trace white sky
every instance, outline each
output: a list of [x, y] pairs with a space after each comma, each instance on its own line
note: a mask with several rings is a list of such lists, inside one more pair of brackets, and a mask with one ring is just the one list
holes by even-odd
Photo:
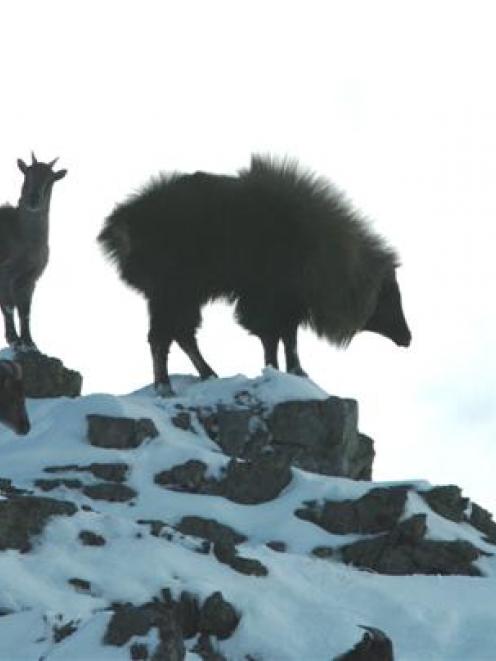
[[[492, 2], [397, 1], [205, 2], [67, 2], [48, 0], [41, 2], [5, 3], [0, 6], [2, 81], [0, 137], [0, 199], [17, 202], [21, 181], [15, 159], [28, 159], [31, 148], [42, 161], [58, 157], [70, 174], [54, 188], [51, 216], [51, 261], [35, 292], [32, 327], [38, 347], [84, 373], [84, 391], [127, 392], [151, 381], [145, 301], [124, 286], [100, 254], [94, 239], [112, 206], [160, 170], [233, 172], [247, 164], [252, 151], [288, 154], [334, 181], [399, 249], [404, 265], [399, 273], [406, 314], [413, 332], [413, 344], [407, 351], [369, 333], [356, 338], [347, 352], [340, 352], [306, 332], [301, 335], [301, 361], [314, 380], [333, 394], [359, 398], [362, 430], [376, 439], [376, 479], [424, 478], [436, 483], [456, 483], [482, 505], [496, 511], [496, 368], [495, 261], [496, 117], [494, 21]], [[258, 374], [263, 360], [259, 342], [233, 323], [230, 310], [219, 304], [207, 310], [199, 341], [207, 359], [221, 375]], [[191, 373], [193, 368], [177, 348], [172, 350], [171, 371]]]

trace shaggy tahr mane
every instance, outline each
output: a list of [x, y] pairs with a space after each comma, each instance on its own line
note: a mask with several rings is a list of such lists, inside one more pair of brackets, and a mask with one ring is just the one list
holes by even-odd
[[328, 181], [301, 169], [295, 161], [254, 156], [250, 168], [240, 171], [237, 177], [197, 172], [191, 175], [170, 174], [153, 180], [140, 192], [119, 205], [107, 219], [99, 238], [104, 249], [116, 264], [123, 279], [146, 296], [149, 305], [150, 323], [149, 339], [154, 363], [155, 382], [161, 391], [171, 392], [166, 359], [173, 340], [186, 351], [203, 378], [215, 374], [199, 351], [194, 335], [201, 322], [200, 306], [222, 296], [235, 303], [236, 318], [245, 328], [261, 339], [266, 363], [278, 367], [277, 353], [279, 342], [284, 344], [287, 371], [303, 375], [296, 344], [297, 327], [305, 323], [334, 344], [345, 346], [359, 330], [369, 330], [383, 334], [403, 346], [410, 342], [410, 334], [403, 315], [395, 271], [399, 261], [396, 254]]

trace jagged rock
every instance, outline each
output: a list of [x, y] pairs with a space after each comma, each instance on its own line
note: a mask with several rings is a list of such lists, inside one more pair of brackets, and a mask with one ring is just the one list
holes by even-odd
[[461, 489], [454, 485], [447, 485], [435, 487], [427, 491], [419, 492], [422, 497], [426, 501], [433, 511], [450, 520], [456, 522], [462, 522], [465, 518], [465, 511], [470, 500], [461, 496]]
[[355, 479], [366, 477], [370, 479], [372, 462], [374, 454], [371, 439], [358, 433], [357, 427], [358, 419], [358, 406], [355, 400], [330, 397], [325, 400], [290, 401], [277, 404], [267, 419], [267, 426], [272, 436], [272, 444], [290, 458], [291, 464], [312, 472], [330, 475], [349, 477]]
[[277, 540], [273, 540], [275, 541], [268, 541], [266, 545], [273, 550], [277, 552], [286, 552], [287, 548], [287, 546], [285, 542]]
[[315, 503], [295, 511], [295, 515], [300, 518], [311, 522], [334, 534], [363, 533], [376, 533], [392, 530], [403, 513], [406, 501], [407, 487], [391, 487], [389, 488], [374, 488], [357, 500], [335, 501], [325, 501], [323, 505]]
[[251, 461], [240, 462], [234, 459], [229, 462], [225, 477], [221, 484], [223, 495], [230, 500], [243, 504], [256, 504], [265, 502], [275, 499], [290, 482], [292, 477], [291, 469], [286, 459], [277, 455], [266, 455]]
[[158, 436], [158, 431], [152, 420], [147, 418], [136, 419], [121, 417], [113, 417], [96, 414], [89, 414], [86, 416], [88, 423], [88, 430], [87, 434], [90, 444], [103, 448], [124, 449], [137, 448], [146, 438], [154, 438]]
[[233, 408], [219, 407], [216, 411], [197, 409], [196, 414], [209, 436], [218, 443], [225, 453], [236, 458], [255, 460], [269, 451], [285, 458], [292, 465], [316, 473], [349, 477], [355, 479], [370, 479], [374, 452], [372, 439], [357, 432], [357, 404], [354, 400], [331, 397], [326, 400], [299, 400], [280, 403], [270, 412], [265, 412], [260, 402], [254, 402], [249, 399], [241, 401], [243, 408]]
[[192, 428], [191, 423], [191, 414], [186, 411], [179, 411], [176, 415], [171, 418], [171, 422], [178, 428], [184, 430], [189, 430]]
[[213, 550], [215, 556], [219, 562], [226, 564], [239, 573], [256, 576], [265, 576], [269, 573], [267, 569], [259, 560], [239, 556], [236, 548], [233, 543], [225, 542], [215, 542]]
[[204, 661], [227, 661], [225, 656], [218, 652], [214, 650], [210, 636], [202, 633], [199, 637], [197, 642], [193, 648], [192, 651], [200, 657]]
[[112, 463], [93, 463], [87, 466], [81, 466], [76, 464], [72, 464], [59, 466], [49, 466], [44, 468], [43, 470], [48, 473], [71, 472], [88, 472], [92, 473], [94, 477], [108, 481], [115, 482], [120, 482], [124, 481], [129, 467], [126, 463], [120, 462], [116, 462]]
[[178, 622], [182, 631], [183, 637], [186, 639], [193, 637], [198, 633], [200, 618], [200, 608], [197, 597], [187, 591], [183, 591], [181, 594], [176, 606], [176, 614]]
[[125, 644], [134, 636], [145, 636], [156, 622], [156, 611], [147, 605], [143, 606], [136, 606], [128, 604], [114, 606], [114, 612], [109, 622], [103, 638], [103, 644], [108, 645], [121, 646]]
[[232, 604], [224, 599], [221, 592], [217, 591], [208, 597], [201, 608], [199, 624], [199, 629], [201, 633], [209, 635], [215, 635], [220, 639], [224, 639], [230, 637], [236, 628], [240, 620], [240, 616], [236, 612]]
[[79, 539], [83, 545], [92, 546], [102, 546], [106, 544], [105, 538], [91, 531], [86, 530], [82, 530], [79, 534]]
[[159, 633], [160, 640], [158, 645], [152, 654], [151, 661], [181, 661], [185, 658], [186, 652], [180, 627], [172, 611], [168, 610], [162, 610], [157, 620], [157, 624]]
[[78, 509], [73, 503], [54, 499], [32, 496], [19, 496], [15, 495], [6, 500], [0, 500], [0, 550], [15, 549], [25, 552], [31, 549], [30, 537], [40, 533], [51, 516], [56, 515], [72, 516]]
[[70, 397], [76, 397], [81, 394], [82, 382], [82, 377], [80, 373], [66, 368], [59, 359], [47, 356], [36, 351], [28, 351], [24, 352], [16, 352], [15, 359], [22, 367], [23, 375], [24, 390], [27, 397], [36, 398], [48, 398], [65, 396]]
[[111, 482], [124, 482], [129, 466], [125, 463], [115, 462], [117, 463], [93, 463], [86, 469], [93, 474], [97, 478]]
[[334, 658], [334, 661], [394, 661], [394, 655], [393, 646], [391, 641], [384, 632], [377, 628], [364, 626], [360, 625], [366, 632], [361, 640], [349, 651]]
[[120, 604], [114, 605], [114, 612], [109, 622], [102, 641], [106, 645], [123, 646], [134, 636], [146, 636], [152, 627], [157, 627], [159, 634], [160, 642], [150, 658], [159, 661], [179, 661], [185, 657], [185, 650], [180, 628], [176, 618], [174, 610], [158, 602], [136, 606], [129, 604]]
[[207, 540], [213, 543], [229, 543], [233, 545], [244, 542], [247, 538], [242, 534], [230, 527], [219, 523], [213, 519], [207, 519], [196, 516], [184, 516], [181, 520], [175, 527], [179, 531], [184, 534], [197, 536]]
[[484, 540], [492, 544], [496, 544], [496, 524], [492, 519], [492, 514], [475, 503], [472, 503], [470, 516], [468, 519], [469, 523], [478, 530], [486, 534]]
[[137, 492], [126, 485], [118, 483], [99, 483], [97, 484], [84, 486], [82, 490], [85, 495], [95, 500], [105, 500], [111, 502], [126, 502], [137, 496]]
[[68, 583], [72, 585], [78, 592], [82, 592], [89, 593], [91, 590], [91, 583], [84, 579], [75, 577], [68, 579]]
[[52, 634], [53, 642], [57, 643], [61, 641], [74, 633], [78, 628], [78, 622], [73, 620], [72, 620], [60, 626], [56, 625], [53, 625], [52, 630]]
[[207, 465], [199, 460], [189, 460], [183, 464], [177, 465], [168, 470], [162, 471], [154, 476], [155, 483], [170, 489], [185, 491], [192, 493], [215, 494], [219, 492], [217, 481], [206, 477]]
[[79, 489], [84, 485], [81, 481], [77, 479], [67, 479], [63, 478], [53, 479], [40, 479], [42, 478], [34, 480], [34, 485], [44, 491], [50, 491], [63, 486], [70, 489]]
[[403, 522], [389, 534], [379, 536], [372, 539], [361, 540], [352, 544], [341, 547], [340, 551], [344, 562], [360, 568], [370, 569], [379, 573], [393, 575], [430, 574], [480, 576], [481, 572], [472, 563], [484, 553], [468, 542], [460, 540], [452, 541], [423, 540], [426, 531], [425, 514], [418, 514]]

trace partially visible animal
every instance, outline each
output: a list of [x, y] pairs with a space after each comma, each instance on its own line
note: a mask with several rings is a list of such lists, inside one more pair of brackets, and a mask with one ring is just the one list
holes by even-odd
[[278, 342], [284, 344], [287, 372], [305, 376], [297, 351], [297, 327], [304, 323], [336, 345], [347, 345], [358, 331], [367, 330], [382, 334], [401, 346], [409, 346], [411, 335], [403, 313], [396, 272], [399, 262], [396, 252], [379, 237], [330, 183], [301, 169], [296, 162], [253, 156], [250, 169], [241, 170], [236, 178], [199, 172], [191, 175], [173, 174], [152, 180], [144, 189], [116, 207], [106, 221], [98, 238], [104, 250], [116, 264], [124, 281], [144, 294], [148, 302], [150, 321], [149, 336], [156, 389], [164, 395], [172, 394], [167, 365], [169, 348], [174, 339], [187, 354], [203, 378], [216, 375], [201, 354], [194, 336], [201, 322], [201, 306], [213, 299], [223, 298], [236, 303], [236, 316], [241, 325], [261, 339], [266, 364], [278, 368]]
[[[37, 350], [30, 331], [30, 313], [32, 298], [36, 283], [47, 265], [49, 252], [48, 240], [49, 228], [49, 210], [53, 183], [65, 177], [67, 170], [52, 171], [57, 158], [47, 164], [38, 161], [32, 152], [32, 162], [29, 167], [23, 160], [18, 159], [17, 164], [24, 176], [21, 194], [17, 207], [7, 204], [0, 207], [0, 304], [5, 324], [5, 336], [8, 344], [17, 350]], [[14, 314], [17, 309], [20, 327], [17, 333]]]
[[18, 434], [23, 435], [27, 434], [30, 430], [30, 423], [26, 409], [21, 367], [18, 363], [8, 360], [0, 360], [0, 422], [7, 426]]

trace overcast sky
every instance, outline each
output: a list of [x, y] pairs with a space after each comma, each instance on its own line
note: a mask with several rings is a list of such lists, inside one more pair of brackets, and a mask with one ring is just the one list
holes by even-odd
[[[144, 300], [122, 284], [94, 241], [111, 207], [160, 170], [235, 172], [257, 151], [290, 156], [335, 182], [400, 251], [403, 265], [398, 274], [414, 342], [407, 351], [371, 333], [358, 336], [347, 351], [339, 351], [307, 332], [301, 334], [301, 362], [315, 381], [333, 394], [359, 398], [361, 429], [376, 440], [375, 480], [425, 478], [434, 483], [457, 483], [480, 504], [496, 512], [496, 359], [493, 343], [496, 336], [495, 294], [496, 146], [495, 40], [492, 2], [321, 1], [179, 2], [70, 2], [47, 0], [41, 2], [3, 3], [0, 9], [2, 79], [0, 175], [0, 199], [17, 202], [22, 181], [15, 159], [28, 159], [32, 148], [41, 161], [60, 157], [59, 165], [70, 170], [67, 177], [55, 185], [51, 213], [51, 261], [35, 292], [32, 320], [33, 337], [41, 349], [84, 373], [84, 392], [126, 393], [151, 382], [151, 366], [146, 339], [147, 318]], [[259, 375], [263, 357], [259, 342], [233, 323], [231, 309], [218, 304], [206, 310], [199, 340], [206, 358], [221, 375]], [[176, 347], [171, 355], [171, 371], [192, 374], [192, 366]]]

